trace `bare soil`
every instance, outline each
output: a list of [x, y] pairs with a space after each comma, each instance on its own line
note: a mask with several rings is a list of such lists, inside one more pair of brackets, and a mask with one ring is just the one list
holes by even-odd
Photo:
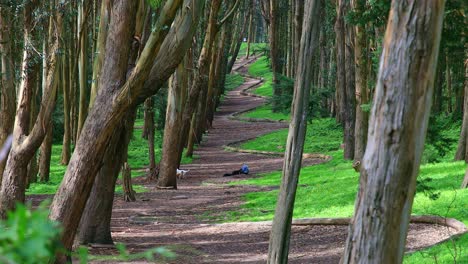
[[[157, 190], [154, 183], [144, 183], [150, 191], [137, 195], [137, 202], [127, 203], [119, 195], [115, 200], [112, 222], [112, 234], [115, 242], [124, 243], [131, 252], [138, 252], [155, 247], [166, 246], [177, 253], [178, 258], [168, 263], [264, 263], [268, 249], [268, 241], [270, 226], [268, 222], [250, 223], [232, 223], [216, 224], [211, 216], [222, 216], [224, 211], [239, 210], [243, 202], [242, 197], [246, 192], [264, 191], [268, 188], [251, 186], [233, 186], [225, 184], [231, 181], [254, 177], [261, 173], [280, 170], [283, 162], [281, 157], [231, 152], [225, 151], [223, 146], [233, 142], [251, 139], [288, 126], [284, 123], [252, 122], [244, 122], [228, 118], [234, 113], [259, 106], [265, 103], [265, 99], [241, 95], [240, 91], [253, 84], [257, 80], [247, 78], [244, 84], [227, 94], [215, 117], [213, 126], [204, 137], [202, 143], [194, 154], [199, 157], [192, 163], [181, 168], [191, 170], [178, 184], [178, 190]], [[290, 263], [339, 263], [347, 233], [347, 226], [294, 226], [293, 230], [290, 254]], [[407, 246], [409, 251], [433, 244], [449, 236], [451, 232], [446, 227], [422, 224], [411, 224]], [[223, 178], [223, 174], [239, 169], [242, 163], [248, 163], [252, 174]], [[91, 254], [117, 254], [116, 249], [92, 248]], [[317, 159], [306, 159], [303, 165], [312, 165], [323, 161]], [[142, 259], [131, 263], [148, 263]], [[240, 67], [239, 72], [246, 71]], [[239, 61], [238, 66], [243, 62]]]

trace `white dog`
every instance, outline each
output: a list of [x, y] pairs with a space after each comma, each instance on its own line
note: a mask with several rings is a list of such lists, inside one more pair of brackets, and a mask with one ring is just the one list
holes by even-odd
[[179, 180], [184, 178], [187, 172], [189, 172], [189, 170], [184, 170], [176, 169], [176, 175]]

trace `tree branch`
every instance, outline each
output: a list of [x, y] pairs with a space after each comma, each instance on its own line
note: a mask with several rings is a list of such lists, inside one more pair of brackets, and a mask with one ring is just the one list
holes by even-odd
[[225, 23], [227, 19], [232, 16], [234, 12], [237, 8], [240, 2], [240, 0], [237, 0], [233, 7], [232, 8], [223, 19], [219, 22], [218, 23], [218, 27], [220, 27]]

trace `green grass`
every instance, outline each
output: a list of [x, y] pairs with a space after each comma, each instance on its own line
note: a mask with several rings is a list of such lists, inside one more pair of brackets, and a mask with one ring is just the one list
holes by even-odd
[[261, 119], [266, 117], [271, 120], [290, 120], [290, 116], [280, 112], [278, 113], [273, 113], [270, 104], [266, 105], [264, 105], [253, 110], [245, 113], [241, 116], [244, 117], [257, 119]]
[[262, 56], [262, 57], [248, 67], [248, 72], [251, 76], [256, 77], [262, 78], [264, 79], [264, 83], [252, 92], [255, 94], [262, 96], [271, 97], [273, 92], [272, 84], [272, 80], [273, 76], [269, 67], [269, 63], [267, 58], [266, 56]]
[[[251, 55], [253, 55], [261, 53], [266, 49], [267, 45], [266, 43], [251, 43], [250, 52]], [[241, 45], [238, 55], [238, 58], [245, 56], [246, 56], [247, 44], [246, 42], [242, 42]]]
[[[304, 148], [304, 153], [326, 153], [337, 150], [340, 146], [343, 134], [340, 125], [337, 125], [335, 120], [331, 118], [325, 119], [314, 119], [308, 126]], [[240, 146], [241, 148], [253, 150], [269, 151], [284, 152], [285, 148], [288, 129], [282, 129], [257, 138], [256, 140], [246, 142]]]
[[[314, 120], [308, 127], [304, 152], [318, 152], [330, 155], [334, 158], [326, 163], [304, 168], [301, 171], [293, 217], [297, 218], [312, 217], [351, 217], [354, 209], [354, 201], [358, 186], [358, 174], [354, 172], [351, 162], [343, 159], [343, 151], [338, 149], [342, 139], [342, 130], [333, 119]], [[413, 209], [413, 214], [420, 215], [430, 214], [455, 218], [468, 225], [468, 189], [459, 190], [466, 168], [465, 163], [448, 161], [432, 164], [426, 164], [421, 166], [419, 179], [432, 178], [428, 185], [441, 195], [437, 200], [431, 200], [422, 192], [418, 192], [415, 197]], [[273, 219], [278, 192], [281, 176], [280, 171], [261, 175], [261, 177], [233, 183], [236, 184], [266, 186], [276, 186], [273, 191], [248, 193], [243, 198], [245, 203], [239, 211], [232, 211], [221, 217], [226, 221], [256, 221], [269, 220]], [[453, 263], [453, 242], [447, 242], [423, 251], [406, 256], [405, 263], [435, 263], [431, 256], [437, 255], [439, 263]], [[263, 136], [243, 144], [241, 148], [283, 152], [287, 136], [287, 130], [281, 130]], [[458, 263], [467, 263], [468, 249], [468, 235], [464, 235], [457, 241], [458, 255], [466, 254], [458, 259]]]
[[[61, 158], [62, 145], [54, 144], [52, 148], [50, 175], [49, 182], [45, 183], [40, 182], [31, 184], [26, 193], [27, 195], [34, 194], [55, 194], [62, 180], [66, 170], [66, 166], [60, 164]], [[136, 128], [128, 148], [128, 161], [131, 168], [142, 168], [149, 165], [149, 159], [148, 144], [146, 140], [141, 137], [142, 129]], [[161, 156], [161, 143], [162, 139], [160, 134], [156, 132], [155, 141], [155, 153], [158, 163]], [[136, 192], [145, 192], [146, 190], [143, 186], [137, 185], [132, 186]], [[132, 178], [144, 176], [144, 172], [140, 171], [132, 171]], [[187, 164], [192, 162], [192, 158], [187, 158], [184, 154], [182, 161], [183, 164]], [[141, 127], [144, 122], [140, 119], [135, 122], [135, 127]], [[116, 186], [116, 193], [122, 193], [122, 189], [121, 186]]]
[[242, 84], [243, 84], [244, 80], [244, 78], [239, 74], [235, 73], [233, 74], [227, 74], [226, 77], [225, 88], [226, 92], [229, 91], [230, 91], [236, 88]]

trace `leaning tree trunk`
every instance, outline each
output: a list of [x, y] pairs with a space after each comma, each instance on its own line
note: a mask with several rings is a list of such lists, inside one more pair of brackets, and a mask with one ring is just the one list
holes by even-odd
[[289, 242], [291, 230], [291, 226], [295, 196], [301, 166], [304, 143], [306, 134], [307, 122], [307, 115], [309, 103], [309, 97], [312, 79], [312, 58], [318, 46], [317, 40], [319, 35], [320, 11], [320, 0], [306, 0], [304, 8], [305, 12], [304, 15], [302, 36], [300, 44], [300, 49], [297, 63], [291, 121], [288, 136], [283, 167], [283, 176], [277, 203], [270, 237], [268, 258], [267, 263], [288, 263]]
[[[12, 42], [10, 38], [12, 34], [9, 23], [11, 23], [10, 10], [6, 7], [0, 7], [0, 39], [1, 73], [1, 82], [0, 105], [0, 149], [4, 144], [9, 135], [13, 132], [14, 118], [13, 114], [16, 109], [16, 99], [14, 70], [12, 49]], [[7, 159], [0, 160], [0, 186], [2, 181], [2, 177]]]
[[[174, 17], [182, 2], [177, 0], [167, 1], [162, 10], [151, 35], [134, 69], [124, 81], [127, 70], [129, 47], [121, 43], [130, 43], [132, 36], [132, 25], [135, 21], [135, 1], [116, 0], [113, 5], [111, 15], [111, 21], [106, 46], [106, 54], [99, 85], [99, 91], [95, 103], [86, 121], [61, 185], [56, 194], [51, 206], [50, 219], [62, 222], [63, 230], [61, 240], [66, 249], [71, 249], [75, 233], [93, 184], [112, 134], [127, 111], [158, 91], [180, 62], [189, 46], [195, 31], [204, 1], [198, 0], [184, 0], [183, 6], [188, 7], [182, 9], [174, 22]], [[61, 255], [58, 262], [66, 262]]]
[[81, 219], [78, 237], [81, 244], [97, 243], [98, 244], [113, 244], [110, 227], [115, 190], [116, 181], [118, 177], [125, 156], [127, 152], [127, 147], [132, 135], [133, 127], [136, 116], [136, 108], [129, 111], [120, 123], [111, 138], [103, 158], [103, 164], [96, 177], [92, 190]]
[[467, 146], [467, 139], [468, 135], [467, 131], [468, 127], [468, 53], [466, 53], [465, 70], [464, 92], [464, 99], [463, 116], [462, 129], [461, 131], [457, 149], [455, 160], [464, 160], [468, 162], [467, 154], [466, 156], [467, 149], [466, 144]]
[[386, 31], [378, 76], [366, 151], [361, 166], [360, 189], [356, 200], [354, 220], [350, 227], [342, 263], [401, 263], [404, 255], [405, 243], [419, 169], [429, 117], [432, 98], [434, 77], [437, 61], [445, 1], [441, 0], [413, 1], [392, 1], [391, 9]]

